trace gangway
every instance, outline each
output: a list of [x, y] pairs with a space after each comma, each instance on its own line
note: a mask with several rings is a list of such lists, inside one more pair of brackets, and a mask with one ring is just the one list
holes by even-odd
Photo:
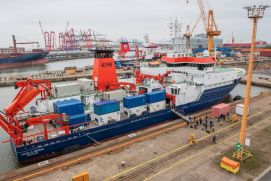
[[184, 120], [188, 122], [190, 121], [187, 116], [184, 115], [180, 113], [174, 109], [172, 109], [172, 113], [173, 112], [178, 116]]

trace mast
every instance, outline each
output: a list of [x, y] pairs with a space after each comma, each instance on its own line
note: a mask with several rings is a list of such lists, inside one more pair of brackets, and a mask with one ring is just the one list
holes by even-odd
[[181, 26], [182, 24], [178, 22], [178, 20], [176, 17], [174, 23], [171, 21], [170, 25], [169, 23], [170, 34], [172, 37], [172, 47], [174, 51], [178, 51], [179, 50], [178, 41], [180, 39], [181, 31]]

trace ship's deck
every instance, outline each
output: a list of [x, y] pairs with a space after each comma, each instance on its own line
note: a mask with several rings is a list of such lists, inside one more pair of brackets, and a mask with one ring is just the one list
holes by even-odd
[[[24, 133], [24, 139], [23, 139], [26, 143], [26, 144], [38, 142], [43, 141], [45, 140], [44, 127], [44, 125], [43, 124], [39, 124], [37, 125], [29, 126], [27, 130], [28, 131]], [[50, 139], [65, 135], [65, 130], [61, 128], [62, 127], [58, 124], [52, 125], [54, 124], [47, 124], [48, 139]], [[74, 131], [90, 129], [91, 128], [100, 127], [93, 121], [88, 120], [87, 124], [78, 125], [73, 127], [71, 127], [70, 132], [71, 133]], [[127, 117], [123, 114], [121, 114], [121, 120], [127, 119]]]

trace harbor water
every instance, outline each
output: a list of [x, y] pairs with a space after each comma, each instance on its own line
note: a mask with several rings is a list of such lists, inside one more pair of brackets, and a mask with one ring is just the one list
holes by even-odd
[[[82, 68], [86, 66], [89, 66], [93, 64], [93, 59], [78, 59], [76, 60], [72, 60], [55, 62], [47, 63], [46, 65], [38, 66], [37, 65], [30, 67], [26, 67], [12, 69], [8, 69], [4, 71], [1, 71], [0, 76], [20, 74], [35, 73], [33, 72], [45, 71], [60, 70], [66, 67], [77, 66], [78, 68]], [[1, 160], [0, 169], [0, 173], [20, 167], [17, 162], [15, 155], [12, 150], [9, 141], [8, 143], [9, 137], [0, 127], [0, 150]], [[13, 87], [2, 87], [0, 90], [0, 109], [3, 110], [12, 100], [15, 96], [18, 90]], [[232, 97], [239, 96], [243, 97], [245, 90], [245, 85], [240, 84], [232, 90], [231, 95]], [[261, 94], [261, 92], [271, 92], [271, 89], [258, 87], [256, 86], [252, 86], [251, 96], [255, 96]]]

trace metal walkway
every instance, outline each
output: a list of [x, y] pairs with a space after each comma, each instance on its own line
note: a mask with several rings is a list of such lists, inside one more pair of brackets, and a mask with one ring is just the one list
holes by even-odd
[[184, 120], [189, 122], [189, 121], [188, 117], [178, 112], [174, 109], [172, 109], [172, 113], [173, 112], [178, 116]]

